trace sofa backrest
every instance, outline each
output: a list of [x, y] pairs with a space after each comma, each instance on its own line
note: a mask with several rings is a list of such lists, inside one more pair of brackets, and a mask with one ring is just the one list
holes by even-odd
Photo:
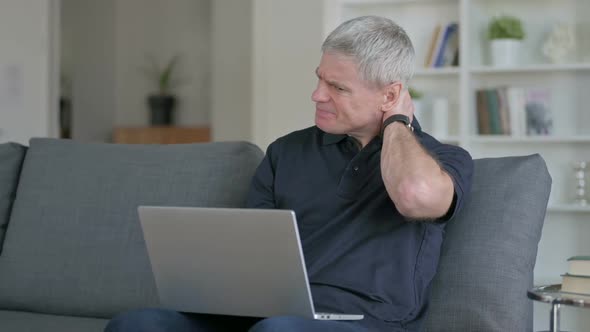
[[157, 296], [137, 213], [138, 205], [243, 207], [251, 178], [263, 155], [259, 148], [249, 143], [211, 143], [161, 146], [98, 144], [49, 139], [32, 139], [26, 154], [0, 260], [0, 309], [17, 310], [56, 314], [107, 317], [128, 309], [157, 305]]
[[26, 147], [16, 143], [5, 143], [0, 145], [0, 253], [1, 253], [6, 227], [7, 227], [15, 195], [22, 163], [26, 152]]
[[480, 159], [475, 161], [472, 192], [463, 209], [447, 226], [438, 272], [433, 283], [431, 302], [426, 324], [426, 331], [532, 331], [532, 317], [533, 303], [527, 297], [526, 293], [533, 285], [533, 272], [552, 181], [543, 159], [538, 154], [529, 156]]

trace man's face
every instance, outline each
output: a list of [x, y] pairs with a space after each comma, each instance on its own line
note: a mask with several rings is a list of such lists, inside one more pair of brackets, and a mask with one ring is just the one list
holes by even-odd
[[315, 123], [321, 130], [333, 134], [348, 134], [358, 139], [362, 142], [373, 137], [379, 132], [383, 114], [382, 105], [385, 101], [385, 96], [382, 89], [369, 87], [360, 77], [357, 69], [357, 65], [353, 58], [333, 53], [323, 53], [320, 64], [316, 71], [318, 78], [318, 84], [312, 95], [312, 99], [316, 104]]

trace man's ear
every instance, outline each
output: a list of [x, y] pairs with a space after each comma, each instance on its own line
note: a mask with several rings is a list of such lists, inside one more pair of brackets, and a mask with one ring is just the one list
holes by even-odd
[[385, 113], [393, 109], [397, 104], [401, 94], [403, 87], [402, 83], [398, 81], [391, 83], [383, 88], [383, 102], [381, 107], [381, 111]]

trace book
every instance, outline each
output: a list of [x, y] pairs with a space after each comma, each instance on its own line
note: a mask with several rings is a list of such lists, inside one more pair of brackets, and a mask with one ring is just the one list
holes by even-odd
[[550, 90], [545, 88], [533, 88], [502, 86], [476, 90], [476, 108], [477, 116], [478, 134], [489, 135], [511, 135], [515, 136], [530, 135], [551, 135], [553, 132], [553, 122], [552, 113], [550, 107]]
[[550, 107], [550, 96], [551, 98], [550, 90], [546, 88], [530, 88], [526, 90], [525, 102], [526, 120], [527, 135], [553, 135], [553, 120]]
[[460, 65], [460, 49], [458, 44], [452, 61], [451, 66], [455, 66], [456, 67]]
[[520, 87], [507, 87], [506, 92], [508, 107], [510, 115], [511, 129], [511, 135], [516, 136], [521, 136], [526, 134], [526, 122], [525, 99], [525, 89]]
[[450, 66], [455, 62], [458, 62], [459, 40], [459, 25], [455, 22], [451, 22], [446, 24], [438, 24], [434, 29], [425, 60], [425, 67], [432, 67], [430, 68]]
[[507, 98], [507, 87], [501, 87], [496, 89], [495, 90], [497, 95], [498, 103], [498, 110], [500, 122], [501, 131], [500, 133], [504, 135], [511, 135], [511, 122], [509, 106]]
[[425, 67], [431, 67], [433, 56], [435, 52], [436, 47], [441, 34], [441, 30], [442, 28], [440, 24], [438, 24], [435, 28], [432, 37], [427, 55], [424, 63]]
[[445, 48], [443, 59], [443, 66], [458, 66], [459, 46], [460, 48], [459, 41], [459, 28], [458, 23], [453, 32], [449, 38], [448, 43]]
[[445, 29], [443, 37], [436, 53], [436, 58], [433, 65], [435, 67], [441, 67], [448, 66], [452, 64], [455, 51], [459, 45], [458, 32], [459, 34], [459, 26], [456, 22], [452, 22], [447, 25]]
[[495, 89], [486, 89], [487, 103], [487, 110], [489, 119], [490, 129], [490, 134], [495, 135], [502, 135], [502, 125], [500, 117], [500, 102], [499, 97]]
[[585, 276], [590, 277], [590, 256], [573, 256], [568, 259], [568, 266], [569, 264], [568, 274], [574, 275]]
[[486, 90], [476, 90], [476, 110], [477, 114], [478, 134], [481, 135], [487, 135], [491, 133], [488, 113], [487, 106], [487, 95]]
[[586, 295], [590, 295], [590, 276], [585, 276], [575, 275], [569, 274], [562, 275], [562, 282], [561, 291], [563, 292], [581, 294]]
[[436, 62], [438, 58], [438, 55], [443, 44], [448, 25], [441, 25], [440, 27], [440, 31], [438, 32], [433, 51], [430, 58], [429, 59], [429, 63], [428, 67], [436, 67]]

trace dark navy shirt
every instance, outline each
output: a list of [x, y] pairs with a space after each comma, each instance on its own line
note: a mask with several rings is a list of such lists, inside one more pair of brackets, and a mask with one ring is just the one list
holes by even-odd
[[[252, 208], [290, 209], [295, 211], [316, 311], [365, 314], [365, 319], [361, 323], [373, 329], [387, 331], [418, 330], [428, 304], [428, 290], [437, 268], [445, 224], [442, 219], [437, 222], [410, 222], [400, 215], [385, 189], [380, 170], [382, 138], [376, 137], [362, 149], [351, 136], [327, 134], [315, 126], [280, 137], [269, 146], [265, 157], [257, 169], [249, 192], [248, 206]], [[443, 219], [448, 220], [460, 209], [470, 189], [473, 164], [471, 156], [464, 150], [456, 146], [443, 144], [421, 130], [415, 121], [415, 134], [421, 144], [453, 179], [455, 195], [451, 209]]]

